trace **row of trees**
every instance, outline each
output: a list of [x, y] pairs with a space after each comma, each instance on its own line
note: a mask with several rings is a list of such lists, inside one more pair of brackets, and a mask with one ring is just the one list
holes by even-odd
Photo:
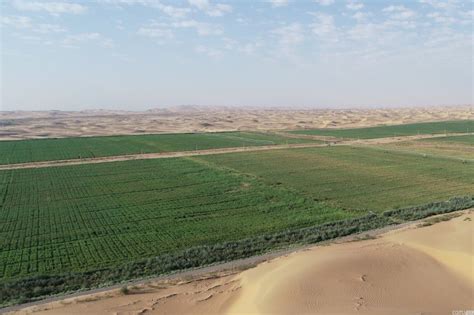
[[474, 196], [470, 197], [457, 197], [446, 201], [427, 204], [419, 206], [399, 209], [384, 212], [380, 214], [373, 213], [357, 218], [337, 221], [317, 226], [255, 237], [233, 242], [191, 248], [180, 252], [132, 262], [122, 266], [79, 273], [37, 276], [7, 282], [0, 285], [0, 305], [22, 303], [36, 300], [43, 297], [66, 292], [81, 290], [122, 282], [127, 280], [159, 275], [178, 271], [252, 256], [264, 253], [270, 250], [287, 247], [296, 244], [308, 244], [315, 243], [408, 221], [420, 219], [433, 215], [474, 207]]

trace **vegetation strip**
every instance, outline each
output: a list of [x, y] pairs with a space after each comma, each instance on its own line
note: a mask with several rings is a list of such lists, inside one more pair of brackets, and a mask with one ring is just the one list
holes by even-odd
[[470, 195], [474, 193], [474, 168], [472, 162], [457, 161], [440, 157], [418, 155], [386, 151], [371, 147], [331, 146], [332, 147], [308, 148], [262, 152], [252, 152], [195, 157], [198, 159], [239, 172], [255, 176], [268, 185], [290, 189], [310, 199], [352, 212], [364, 213], [370, 210], [375, 212], [443, 200], [459, 195]]
[[[334, 146], [353, 146], [376, 145], [380, 139], [349, 140], [337, 141], [333, 141], [330, 139], [316, 139], [312, 136], [309, 136], [312, 142], [302, 143], [292, 143], [291, 141], [284, 144], [246, 146], [211, 149], [204, 149], [184, 151], [155, 153], [146, 153], [108, 156], [83, 158], [64, 160], [53, 160], [34, 162], [7, 164], [0, 164], [0, 170], [39, 168], [86, 164], [93, 164], [115, 162], [124, 161], [169, 158], [195, 156], [225, 154], [230, 153], [247, 152], [277, 150], [287, 149], [321, 147]], [[404, 143], [410, 140], [425, 140], [445, 138], [445, 135], [434, 134], [430, 135], [408, 136], [392, 138], [384, 138], [383, 143], [395, 143], [400, 142]], [[474, 134], [461, 134], [457, 137], [464, 136], [472, 136]]]
[[246, 152], [259, 151], [276, 150], [292, 148], [302, 148], [327, 146], [326, 144], [316, 143], [304, 143], [300, 144], [291, 144], [277, 145], [257, 146], [239, 147], [190, 151], [170, 152], [158, 153], [136, 154], [117, 156], [91, 158], [64, 160], [58, 160], [38, 162], [24, 163], [8, 164], [0, 165], [0, 170], [26, 169], [33, 168], [40, 168], [75, 165], [86, 164], [93, 164], [124, 161], [169, 158], [183, 157], [205, 155], [223, 154], [227, 153]]
[[373, 127], [346, 129], [315, 129], [297, 130], [291, 131], [291, 133], [298, 134], [325, 136], [329, 136], [341, 138], [360, 139], [367, 139], [402, 136], [408, 136], [426, 134], [441, 134], [464, 133], [469, 133], [474, 131], [474, 120], [462, 120], [458, 121], [446, 121], [408, 124], [380, 126]]
[[119, 267], [98, 269], [93, 271], [78, 273], [68, 273], [57, 275], [38, 276], [3, 282], [0, 286], [0, 305], [4, 306], [36, 300], [56, 294], [92, 288], [107, 284], [118, 283], [122, 281], [150, 276], [155, 276], [168, 273], [257, 255], [274, 249], [283, 248], [296, 244], [311, 244], [339, 237], [414, 220], [422, 219], [431, 216], [474, 207], [474, 196], [452, 198], [446, 201], [431, 203], [419, 206], [386, 211], [378, 214], [374, 213], [352, 219], [342, 220], [306, 228], [292, 230], [250, 238], [242, 240], [206, 246], [199, 246], [184, 250], [180, 252], [132, 262]]
[[65, 138], [4, 141], [0, 141], [0, 164], [14, 164], [32, 162], [77, 159], [85, 159], [114, 156], [135, 155], [155, 153], [206, 150], [212, 149], [238, 147], [264, 146], [305, 143], [315, 143], [315, 140], [290, 138], [262, 132], [242, 132], [194, 133], [133, 135]]

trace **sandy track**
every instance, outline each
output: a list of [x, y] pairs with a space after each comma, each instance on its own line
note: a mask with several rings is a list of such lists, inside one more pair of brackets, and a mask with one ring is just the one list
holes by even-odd
[[[325, 143], [303, 143], [299, 144], [292, 144], [274, 145], [260, 146], [238, 147], [191, 151], [167, 152], [158, 153], [136, 154], [92, 158], [61, 160], [35, 162], [12, 164], [8, 164], [0, 165], [0, 170], [39, 168], [85, 164], [92, 164], [114, 162], [122, 161], [139, 160], [167, 158], [188, 157], [192, 156], [209, 155], [244, 152], [250, 152], [274, 150], [319, 147], [325, 147], [329, 145]], [[370, 139], [350, 140], [340, 140], [328, 137], [306, 135], [305, 138], [312, 138], [318, 140], [324, 139], [331, 145], [376, 145], [431, 138], [439, 138], [454, 135], [460, 136], [463, 135], [474, 135], [474, 133], [461, 133], [457, 134], [449, 134], [423, 135], [396, 137]], [[281, 132], [280, 135], [292, 135]]]

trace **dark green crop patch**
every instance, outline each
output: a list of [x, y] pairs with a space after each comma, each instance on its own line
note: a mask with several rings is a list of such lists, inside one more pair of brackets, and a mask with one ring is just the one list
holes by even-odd
[[380, 138], [402, 136], [409, 136], [421, 134], [465, 133], [474, 132], [474, 120], [463, 120], [459, 121], [449, 121], [433, 122], [382, 126], [362, 128], [342, 129], [316, 129], [298, 130], [292, 131], [292, 133], [314, 135], [338, 137], [338, 138], [365, 139]]
[[217, 133], [203, 133], [167, 134], [112, 136], [67, 138], [6, 141], [0, 141], [0, 164], [10, 164], [30, 162], [72, 159], [102, 157], [148, 153], [201, 150], [233, 147], [270, 145], [315, 142], [310, 139], [302, 139], [288, 138], [273, 134], [254, 132], [221, 132]]

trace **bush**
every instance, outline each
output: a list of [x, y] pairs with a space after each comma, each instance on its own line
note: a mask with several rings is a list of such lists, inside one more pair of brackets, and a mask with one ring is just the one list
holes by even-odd
[[120, 293], [122, 293], [124, 295], [128, 295], [130, 292], [127, 286], [122, 286], [120, 289]]

